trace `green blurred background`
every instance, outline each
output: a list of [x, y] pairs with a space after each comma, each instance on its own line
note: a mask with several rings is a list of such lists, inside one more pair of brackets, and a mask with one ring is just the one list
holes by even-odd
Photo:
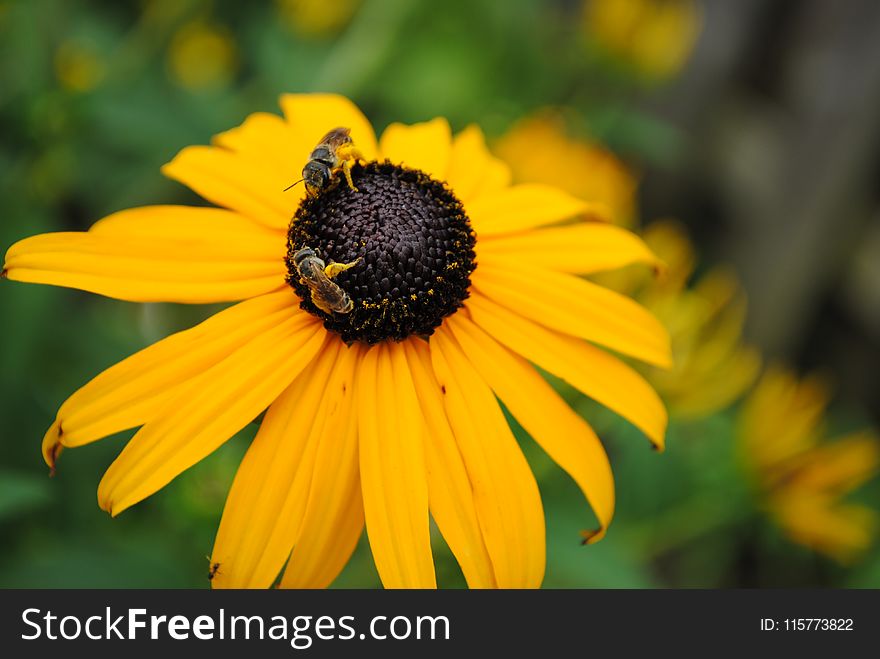
[[[700, 272], [721, 261], [734, 267], [750, 300], [746, 339], [770, 360], [829, 374], [838, 393], [827, 419], [833, 435], [880, 421], [880, 5], [874, 2], [708, 1], [689, 7], [693, 35], [673, 21], [645, 39], [647, 53], [617, 49], [582, 1], [452, 0], [443, 3], [394, 0], [309, 2], [0, 0], [0, 247], [43, 231], [81, 230], [111, 211], [149, 203], [203, 203], [158, 170], [185, 145], [203, 143], [256, 111], [275, 112], [282, 92], [333, 91], [351, 96], [380, 130], [392, 121], [414, 122], [443, 115], [457, 131], [476, 121], [494, 141], [519, 120], [547, 106], [565, 107], [572, 138], [602, 143], [638, 174], [638, 214], [643, 222], [674, 215], [688, 228], [700, 257]], [[251, 426], [169, 486], [114, 520], [97, 508], [95, 493], [100, 477], [131, 432], [64, 455], [56, 478], [48, 479], [39, 443], [62, 400], [101, 370], [161, 337], [208, 317], [216, 308], [128, 304], [69, 290], [4, 282], [0, 288], [0, 587], [206, 587], [209, 555], [228, 486], [256, 426]], [[546, 587], [665, 587], [880, 586], [880, 558], [875, 545], [846, 566], [790, 541], [765, 513], [736, 452], [736, 404], [697, 419], [672, 419], [666, 453], [656, 455], [636, 431], [574, 395], [571, 403], [596, 425], [608, 448], [617, 483], [618, 514], [605, 540], [581, 547], [579, 532], [593, 523], [577, 487], [517, 430], [540, 481], [549, 530]], [[373, 588], [379, 584], [365, 539], [336, 586]], [[462, 575], [438, 536], [435, 552], [441, 586], [461, 587]], [[880, 494], [876, 477], [851, 498], [877, 508]]]

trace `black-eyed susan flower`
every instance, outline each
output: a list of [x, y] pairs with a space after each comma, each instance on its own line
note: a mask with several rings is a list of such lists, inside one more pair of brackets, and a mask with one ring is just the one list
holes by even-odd
[[870, 431], [857, 432], [831, 441], [823, 441], [822, 422], [830, 396], [826, 385], [817, 375], [799, 379], [789, 371], [775, 365], [767, 370], [742, 408], [738, 430], [741, 459], [752, 477], [761, 505], [790, 540], [844, 563], [851, 563], [870, 547], [878, 526], [878, 512], [863, 504], [842, 500], [845, 496], [875, 476], [880, 466], [880, 438]]
[[[606, 454], [591, 427], [562, 401], [531, 364], [546, 369], [632, 422], [662, 447], [667, 414], [649, 383], [605, 348], [657, 365], [670, 364], [668, 337], [660, 324], [634, 301], [576, 276], [655, 258], [641, 241], [625, 230], [596, 221], [574, 221], [588, 206], [550, 185], [510, 185], [508, 168], [490, 154], [477, 127], [454, 136], [443, 118], [411, 126], [391, 124], [378, 142], [369, 123], [352, 103], [336, 95], [290, 95], [282, 98], [284, 118], [262, 112], [215, 138], [212, 146], [187, 147], [162, 170], [218, 207], [153, 206], [122, 211], [99, 221], [88, 232], [39, 235], [16, 243], [7, 253], [4, 272], [9, 279], [78, 288], [127, 301], [238, 302], [201, 324], [160, 341], [97, 376], [63, 403], [43, 442], [44, 459], [53, 467], [62, 448], [82, 446], [125, 429], [140, 427], [102, 479], [97, 492], [100, 505], [114, 516], [157, 491], [267, 410], [230, 489], [211, 559], [216, 587], [267, 587], [279, 578], [281, 587], [327, 586], [346, 563], [365, 526], [379, 576], [386, 587], [433, 587], [435, 582], [428, 518], [433, 517], [472, 587], [535, 587], [541, 584], [545, 560], [545, 530], [538, 487], [495, 396], [581, 487], [604, 532], [615, 508], [613, 482]], [[325, 131], [347, 126], [366, 163], [353, 167], [353, 190], [343, 180], [308, 198], [300, 185], [284, 193]], [[323, 312], [298, 274], [296, 254], [308, 246], [326, 260], [355, 265], [332, 280], [353, 300], [350, 313]]]

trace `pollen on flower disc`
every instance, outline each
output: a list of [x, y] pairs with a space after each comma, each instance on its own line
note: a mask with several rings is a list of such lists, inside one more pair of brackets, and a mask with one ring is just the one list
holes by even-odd
[[[301, 308], [325, 320], [324, 327], [339, 334], [345, 342], [360, 341], [371, 344], [386, 340], [402, 340], [412, 335], [430, 335], [445, 317], [455, 312], [467, 297], [471, 274], [475, 268], [474, 235], [462, 204], [445, 184], [419, 171], [386, 162], [353, 167], [352, 174], [357, 191], [350, 189], [340, 174], [329, 188], [312, 198], [305, 198], [291, 222], [288, 234], [288, 282], [302, 299]], [[355, 266], [337, 275], [333, 281], [351, 297], [354, 307], [349, 314], [327, 314], [312, 303], [310, 288], [299, 278], [292, 256], [303, 247], [311, 247], [324, 262], [351, 263], [361, 258]]]

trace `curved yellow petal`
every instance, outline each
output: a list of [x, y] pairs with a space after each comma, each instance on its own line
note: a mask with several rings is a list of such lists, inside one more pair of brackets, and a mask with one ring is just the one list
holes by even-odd
[[284, 94], [279, 101], [288, 123], [293, 128], [298, 140], [306, 149], [299, 166], [300, 170], [310, 152], [327, 132], [337, 127], [346, 127], [351, 129], [351, 138], [367, 160], [374, 160], [379, 157], [375, 133], [370, 123], [357, 106], [344, 96], [333, 94]]
[[381, 137], [379, 146], [382, 157], [389, 159], [393, 164], [402, 164], [410, 168], [421, 170], [438, 180], [445, 181], [449, 175], [449, 167], [452, 148], [450, 127], [446, 119], [438, 117], [429, 121], [412, 125], [393, 123], [387, 127]]
[[435, 588], [436, 584], [429, 534], [428, 492], [423, 445], [424, 437], [424, 421], [420, 412], [407, 362], [401, 346], [389, 343], [376, 346], [368, 350], [364, 356], [357, 383], [360, 469], [367, 532], [377, 570], [386, 588]]
[[324, 340], [325, 332], [304, 314], [292, 309], [289, 318], [257, 336], [225, 359], [190, 381], [165, 405], [152, 422], [146, 424], [132, 439], [106, 472], [99, 486], [98, 497], [100, 505], [114, 516], [161, 488], [182, 472], [209, 454], [268, 407], [314, 357]]
[[659, 268], [661, 263], [640, 238], [631, 232], [613, 225], [593, 222], [584, 222], [571, 225], [549, 228], [513, 235], [490, 236], [477, 244], [479, 263], [494, 264], [507, 268], [520, 267], [524, 264], [561, 272], [576, 274], [588, 274], [620, 268], [635, 263], [643, 263]]
[[291, 290], [248, 300], [216, 314], [197, 326], [170, 336], [148, 347], [107, 369], [74, 393], [61, 406], [44, 440], [44, 456], [50, 467], [54, 466], [57, 445], [76, 447], [101, 439], [117, 432], [142, 425], [153, 420], [169, 400], [179, 395], [189, 382], [234, 353], [254, 338], [280, 324], [293, 313], [297, 313], [317, 328], [319, 324], [316, 320], [308, 321], [309, 316], [296, 310], [296, 298]]
[[237, 212], [275, 231], [282, 232], [286, 230], [298, 204], [297, 194], [284, 191], [297, 178], [295, 166], [291, 171], [277, 168], [266, 162], [258, 162], [225, 148], [202, 146], [191, 146], [183, 149], [168, 163], [161, 170], [164, 175], [185, 185], [208, 201]]
[[858, 487], [873, 477], [880, 466], [880, 438], [871, 431], [857, 432], [813, 448], [794, 460], [798, 470], [792, 477], [790, 485], [815, 491], [820, 490], [839, 496]]
[[447, 325], [474, 367], [523, 427], [544, 449], [578, 484], [600, 523], [599, 529], [589, 537], [591, 542], [599, 540], [605, 533], [612, 518], [614, 509], [614, 482], [606, 452], [592, 428], [569, 407], [540, 375], [523, 359], [502, 346], [461, 313], [447, 319]]
[[524, 264], [516, 268], [483, 263], [471, 274], [473, 286], [488, 298], [523, 316], [552, 329], [589, 340], [656, 366], [669, 367], [672, 359], [669, 335], [661, 323], [650, 313], [631, 299], [589, 281], [566, 274], [540, 269]]
[[275, 114], [258, 112], [252, 114], [239, 126], [216, 135], [212, 139], [212, 143], [234, 152], [254, 162], [263, 163], [267, 166], [290, 178], [290, 183], [299, 178], [300, 172], [312, 148], [290, 125], [285, 119]]
[[545, 568], [545, 532], [543, 511], [536, 481], [490, 389], [483, 381], [448, 330], [441, 326], [430, 340], [432, 364], [443, 395], [445, 409], [471, 480], [474, 499], [486, 547], [492, 560], [498, 588], [538, 588], [542, 582]]
[[475, 505], [472, 485], [444, 410], [441, 390], [433, 372], [428, 344], [414, 338], [403, 343], [421, 408], [426, 421], [427, 436], [425, 450], [431, 513], [439, 529], [460, 566], [469, 588], [495, 588], [496, 584], [493, 566], [484, 543]]
[[5, 276], [12, 280], [76, 288], [119, 299], [142, 302], [163, 301], [189, 303], [236, 301], [268, 293], [283, 286], [286, 271], [283, 259], [286, 249], [284, 238], [265, 230], [237, 214], [219, 209], [173, 206], [150, 206], [118, 212], [98, 222], [87, 232], [47, 233], [23, 239], [9, 248], [4, 265]]
[[819, 492], [804, 491], [798, 487], [775, 494], [770, 503], [771, 511], [786, 534], [795, 542], [825, 554], [844, 565], [852, 563], [870, 547], [880, 525], [876, 511], [864, 505], [853, 503], [840, 503], [835, 497]]
[[580, 391], [628, 420], [643, 431], [658, 449], [663, 447], [668, 417], [663, 404], [656, 392], [641, 375], [612, 355], [581, 340], [552, 331], [517, 314], [475, 293], [465, 303], [475, 323], [495, 339], [523, 357], [567, 382]]
[[479, 237], [519, 232], [557, 223], [579, 216], [589, 215], [594, 219], [601, 219], [607, 217], [607, 211], [603, 206], [586, 202], [568, 194], [555, 187], [542, 184], [519, 184], [490, 193], [482, 194], [465, 204], [468, 214]]
[[480, 194], [489, 194], [510, 184], [510, 171], [505, 163], [491, 154], [486, 145], [484, 135], [479, 127], [472, 124], [454, 137], [450, 157], [448, 182], [456, 196], [466, 203]]
[[[742, 396], [752, 385], [759, 375], [762, 359], [759, 351], [753, 348], [736, 344], [730, 350], [726, 362], [717, 361], [715, 370], [710, 370], [703, 360], [705, 351], [701, 350], [689, 356], [685, 369], [680, 373], [663, 373], [660, 377], [654, 376], [654, 381], [664, 394], [675, 414], [683, 418], [699, 418], [707, 416], [718, 410], [725, 409]], [[694, 388], [693, 382], [701, 382], [699, 388]], [[710, 354], [706, 361], [715, 361]]]
[[323, 438], [327, 419], [328, 399], [324, 394], [329, 390], [336, 391], [330, 384], [342, 344], [330, 339], [313, 360], [269, 408], [257, 434], [240, 465], [227, 498], [210, 561], [221, 566], [211, 583], [214, 588], [266, 588], [273, 583], [288, 557], [299, 535], [315, 470], [319, 441]]
[[354, 400], [356, 372], [360, 362], [361, 348], [356, 344], [349, 348], [341, 348], [337, 367], [325, 387], [324, 396], [331, 401], [321, 413], [325, 417], [323, 432], [317, 438], [317, 451], [303, 519], [297, 539], [280, 584], [284, 588], [323, 588], [329, 586], [348, 561], [364, 528], [364, 515], [358, 464], [358, 422]]

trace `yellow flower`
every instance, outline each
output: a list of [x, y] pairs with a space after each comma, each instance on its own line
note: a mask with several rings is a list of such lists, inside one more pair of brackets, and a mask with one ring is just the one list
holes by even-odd
[[[63, 403], [43, 442], [45, 460], [53, 467], [62, 447], [79, 447], [125, 429], [141, 427], [106, 473], [97, 490], [100, 506], [115, 516], [160, 489], [269, 408], [231, 486], [211, 559], [216, 587], [268, 587], [281, 576], [280, 586], [325, 586], [337, 577], [365, 526], [376, 566], [385, 587], [434, 587], [435, 579], [429, 532], [430, 512], [472, 587], [535, 587], [541, 584], [545, 561], [544, 517], [536, 483], [495, 396], [581, 487], [604, 532], [614, 511], [614, 488], [607, 457], [591, 426], [573, 412], [529, 363], [535, 363], [631, 421], [662, 449], [667, 416], [659, 398], [642, 377], [602, 347], [662, 366], [670, 362], [668, 338], [660, 323], [633, 301], [575, 275], [655, 259], [638, 238], [620, 228], [597, 222], [564, 222], [583, 213], [584, 203], [548, 185], [510, 185], [508, 168], [487, 151], [480, 130], [472, 126], [453, 137], [444, 118], [415, 125], [391, 124], [378, 142], [368, 121], [349, 100], [333, 95], [286, 95], [281, 100], [285, 118], [259, 112], [205, 146], [187, 147], [162, 170], [219, 207], [152, 206], [122, 211], [97, 222], [88, 232], [46, 234], [25, 239], [8, 249], [4, 273], [10, 279], [78, 288], [123, 300], [189, 303], [239, 302], [189, 330], [168, 337], [101, 373]], [[311, 198], [299, 186], [283, 193], [328, 128], [347, 126], [368, 164], [353, 167], [354, 191], [342, 179]], [[333, 280], [355, 303], [348, 315], [322, 312], [294, 268], [293, 257], [304, 246], [353, 267]]]
[[694, 0], [588, 0], [585, 8], [584, 22], [587, 33], [604, 49], [632, 67], [639, 73], [650, 79], [664, 79], [675, 75], [687, 61], [702, 27], [702, 14], [700, 5]]
[[[690, 286], [696, 259], [684, 229], [672, 221], [654, 222], [645, 230], [643, 236], [649, 247], [664, 264], [662, 276], [655, 278], [643, 262], [636, 267], [599, 274], [594, 280], [617, 290], [636, 295], [638, 300], [660, 318], [671, 334], [674, 366], [671, 370], [649, 369], [645, 372], [676, 415], [687, 418], [702, 417], [724, 408], [741, 396], [757, 377], [760, 367], [760, 356], [756, 350], [743, 345], [741, 337], [746, 308], [744, 296], [733, 274], [718, 267]], [[635, 178], [619, 160], [599, 146], [567, 136], [561, 115], [546, 110], [517, 124], [499, 140], [495, 150], [510, 165], [515, 181], [555, 185], [589, 204], [587, 212], [609, 215], [615, 223], [629, 225], [635, 222]]]
[[[672, 220], [652, 222], [641, 234], [645, 242], [665, 265], [658, 278], [641, 277], [644, 283], [637, 287], [636, 298], [661, 320], [671, 335], [674, 367], [669, 370], [649, 369], [648, 378], [661, 394], [673, 414], [685, 418], [697, 418], [707, 416], [732, 404], [755, 382], [760, 369], [761, 359], [758, 350], [743, 344], [742, 333], [746, 310], [745, 297], [734, 274], [722, 266], [715, 267], [690, 284], [696, 260], [692, 246], [683, 227]], [[632, 290], [632, 284], [623, 287], [624, 291]], [[643, 268], [640, 273], [626, 273], [646, 275]]]
[[609, 215], [615, 224], [631, 226], [634, 220], [636, 179], [629, 170], [614, 154], [597, 144], [575, 139], [567, 134], [564, 118], [558, 111], [544, 109], [514, 125], [495, 145], [495, 152], [510, 166], [515, 181], [544, 183], [557, 186], [567, 192], [593, 204], [605, 215]]
[[181, 86], [194, 90], [201, 90], [222, 87], [228, 84], [236, 70], [236, 47], [231, 33], [224, 27], [205, 23], [201, 21], [195, 21], [182, 26], [172, 39], [168, 53], [168, 65], [172, 78]]
[[777, 367], [770, 367], [746, 401], [741, 413], [738, 433], [742, 460], [752, 474], [764, 507], [791, 540], [843, 563], [851, 563], [869, 547], [877, 528], [877, 512], [861, 504], [841, 502], [844, 496], [876, 475], [880, 464], [880, 440], [871, 432], [857, 432], [830, 442], [822, 442], [821, 422], [829, 400], [827, 386], [815, 376], [799, 380], [791, 373]]
[[312, 37], [327, 37], [338, 33], [351, 19], [361, 4], [361, 0], [335, 0], [331, 2], [324, 0], [275, 0], [281, 17], [299, 34]]
[[63, 87], [71, 91], [82, 93], [92, 91], [104, 78], [106, 66], [93, 45], [86, 41], [67, 40], [60, 44], [55, 54], [54, 60], [56, 76]]

